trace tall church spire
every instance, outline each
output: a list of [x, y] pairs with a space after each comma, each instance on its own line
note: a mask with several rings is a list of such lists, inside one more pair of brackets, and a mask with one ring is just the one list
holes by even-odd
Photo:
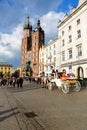
[[29, 22], [29, 16], [27, 16], [26, 19], [26, 21], [24, 25], [24, 29], [32, 29], [32, 27]]
[[36, 29], [40, 31], [43, 31], [43, 29], [42, 29], [40, 24], [40, 20], [38, 18], [37, 25]]
[[37, 27], [40, 28], [40, 20], [38, 20], [37, 23]]

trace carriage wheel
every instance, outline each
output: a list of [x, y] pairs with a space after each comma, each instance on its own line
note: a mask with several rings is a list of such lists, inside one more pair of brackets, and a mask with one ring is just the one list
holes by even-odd
[[75, 85], [74, 91], [79, 92], [81, 89], [81, 85], [79, 81], [77, 81]]
[[62, 89], [63, 93], [67, 94], [68, 92], [69, 94], [69, 84], [64, 82], [62, 86]]

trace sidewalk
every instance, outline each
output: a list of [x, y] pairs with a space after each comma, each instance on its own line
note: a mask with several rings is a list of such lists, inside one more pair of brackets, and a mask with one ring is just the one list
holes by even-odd
[[19, 108], [15, 107], [14, 106], [13, 111], [12, 109], [9, 102], [8, 101], [8, 100], [4, 92], [4, 89], [6, 89], [0, 86], [0, 130], [20, 130], [18, 123], [16, 119], [15, 114], [18, 114], [13, 112], [15, 109], [17, 113], [17, 109]]

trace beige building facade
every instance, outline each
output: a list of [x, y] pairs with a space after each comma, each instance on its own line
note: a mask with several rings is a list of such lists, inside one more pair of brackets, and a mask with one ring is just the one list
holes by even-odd
[[7, 62], [0, 62], [0, 73], [5, 76], [11, 76], [12, 74], [12, 65]]

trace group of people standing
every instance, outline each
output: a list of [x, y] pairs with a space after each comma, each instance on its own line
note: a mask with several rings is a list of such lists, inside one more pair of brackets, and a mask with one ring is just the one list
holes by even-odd
[[6, 86], [5, 85], [12, 87], [18, 86], [16, 87], [22, 87], [23, 85], [23, 79], [24, 78], [20, 77], [15, 78], [17, 77], [11, 77], [7, 78], [3, 77], [0, 77], [0, 86], [4, 85], [2, 86]]

